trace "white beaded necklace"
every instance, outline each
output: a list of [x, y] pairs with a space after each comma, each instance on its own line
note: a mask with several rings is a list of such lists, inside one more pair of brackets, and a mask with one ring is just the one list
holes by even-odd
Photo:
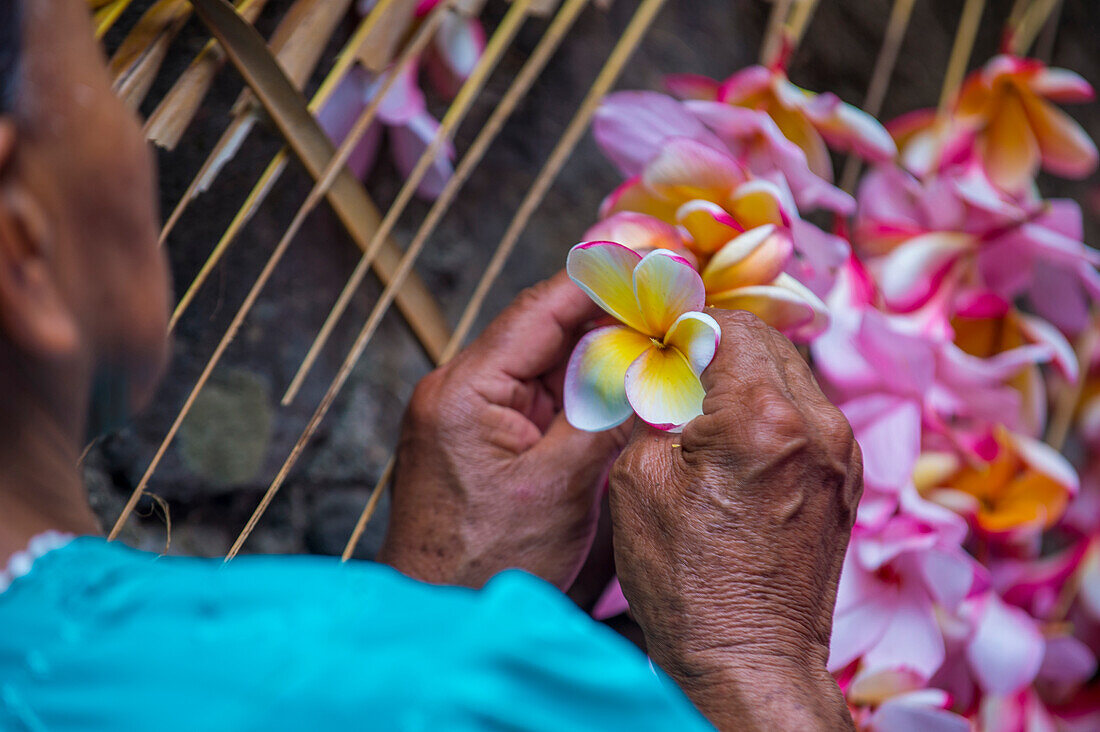
[[7, 567], [0, 570], [0, 593], [4, 592], [14, 580], [27, 574], [31, 569], [35, 561], [46, 553], [64, 546], [74, 538], [73, 534], [50, 530], [37, 535], [30, 540], [26, 549], [15, 553], [10, 557]]

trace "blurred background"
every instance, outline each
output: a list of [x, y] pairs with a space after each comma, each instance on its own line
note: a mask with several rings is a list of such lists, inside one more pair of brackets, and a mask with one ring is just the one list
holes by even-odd
[[[132, 545], [155, 551], [174, 553], [217, 556], [225, 555], [307, 422], [381, 290], [373, 276], [363, 285], [293, 405], [281, 408], [278, 401], [359, 257], [360, 251], [324, 203], [307, 222], [187, 418], [147, 489], [162, 500], [144, 497], [120, 537]], [[394, 446], [405, 401], [431, 363], [399, 314], [391, 311], [294, 471], [244, 547], [244, 552], [340, 554]], [[430, 240], [416, 267], [453, 326], [525, 193], [638, 4], [633, 0], [612, 0], [607, 10], [588, 6]], [[92, 502], [106, 527], [112, 526], [244, 297], [313, 183], [295, 160], [175, 329], [172, 367], [153, 406], [133, 425], [98, 442], [85, 458], [84, 471]], [[664, 74], [688, 72], [720, 78], [757, 61], [771, 4], [760, 0], [670, 0], [627, 67], [618, 89], [660, 89]], [[598, 204], [620, 179], [587, 135], [528, 227], [486, 303], [475, 333], [521, 289], [561, 269], [566, 253], [595, 219]], [[861, 106], [891, 8], [891, 0], [821, 0], [788, 69], [793, 82], [813, 91], [832, 91], [846, 101]], [[261, 124], [207, 192], [192, 204], [166, 242], [177, 293], [190, 283], [268, 162], [283, 144], [277, 133]], [[917, 0], [880, 117], [884, 122], [912, 109], [935, 106], [962, 6], [962, 0]], [[232, 66], [225, 68], [175, 151], [159, 151], [161, 203], [165, 215], [173, 209], [228, 123], [243, 82]], [[1100, 2], [1063, 0], [1058, 23], [1041, 32], [1034, 53], [1100, 84]], [[529, 19], [455, 137], [462, 155], [543, 33], [549, 19]], [[141, 110], [148, 115], [210, 36], [192, 19], [173, 43]], [[1076, 198], [1086, 213], [1086, 244], [1100, 244], [1100, 176], [1079, 182], [1040, 178], [1043, 194]], [[1013, 0], [987, 0], [970, 66], [976, 68], [997, 52]], [[393, 200], [403, 180], [383, 153], [364, 184], [383, 210]], [[336, 33], [305, 92], [314, 91], [359, 18], [352, 14]], [[152, 0], [135, 0], [103, 40], [110, 54]], [[355, 556], [371, 558], [381, 541], [388, 501], [384, 496]], [[403, 245], [410, 240], [430, 205], [416, 199], [402, 217], [394, 236]], [[1095, 139], [1100, 139], [1100, 103], [1065, 107]], [[291, 4], [291, 0], [269, 0], [255, 25], [267, 38]], [[503, 0], [489, 0], [480, 18], [490, 34], [509, 5]], [[429, 107], [438, 119], [448, 106], [427, 87]]]

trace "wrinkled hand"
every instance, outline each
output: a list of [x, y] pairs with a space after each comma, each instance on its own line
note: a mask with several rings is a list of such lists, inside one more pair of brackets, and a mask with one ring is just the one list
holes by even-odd
[[614, 528], [616, 563], [623, 590], [645, 634], [650, 655], [675, 678], [713, 723], [724, 729], [829, 729], [850, 727], [851, 721], [837, 686], [825, 670], [838, 577], [862, 488], [861, 456], [845, 418], [821, 393], [802, 358], [787, 339], [746, 312], [709, 311], [724, 329], [720, 349], [701, 379], [707, 390], [703, 415], [687, 424], [681, 435], [664, 434], [639, 423], [612, 472], [610, 501]]
[[476, 342], [446, 365], [429, 374], [416, 388], [404, 420], [397, 459], [390, 524], [380, 560], [422, 581], [479, 587], [500, 570], [513, 567], [525, 569], [564, 589], [573, 581], [590, 547], [595, 530], [600, 492], [611, 463], [625, 440], [625, 429], [595, 435], [571, 428], [561, 410], [561, 388], [567, 359], [585, 324], [601, 313], [563, 273], [522, 293]]

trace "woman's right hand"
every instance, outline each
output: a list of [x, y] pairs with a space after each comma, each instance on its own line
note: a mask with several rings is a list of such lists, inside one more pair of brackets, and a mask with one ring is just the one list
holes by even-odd
[[822, 395], [807, 365], [789, 341], [747, 312], [711, 310], [723, 329], [720, 350], [701, 377], [707, 392], [702, 415], [688, 424], [680, 435], [657, 431], [638, 421], [632, 438], [613, 468], [610, 493], [617, 571], [632, 612], [644, 631], [650, 656], [675, 678], [704, 714], [721, 729], [844, 729], [852, 726], [842, 695], [826, 668], [837, 582], [862, 489], [861, 455], [845, 417]]

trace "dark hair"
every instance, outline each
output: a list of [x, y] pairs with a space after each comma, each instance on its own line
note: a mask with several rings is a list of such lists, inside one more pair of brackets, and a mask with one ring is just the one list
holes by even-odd
[[20, 55], [20, 44], [22, 32], [19, 9], [19, 0], [0, 0], [0, 115], [12, 112], [14, 108], [17, 77]]

